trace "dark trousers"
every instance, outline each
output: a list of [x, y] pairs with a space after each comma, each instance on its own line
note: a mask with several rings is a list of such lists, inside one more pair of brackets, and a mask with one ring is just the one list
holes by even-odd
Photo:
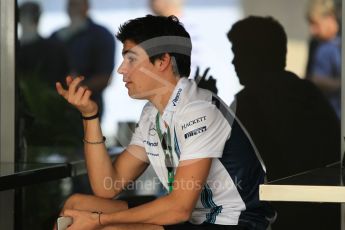
[[200, 225], [195, 225], [188, 222], [185, 223], [176, 225], [170, 225], [164, 226], [164, 229], [167, 230], [209, 230], [247, 230], [247, 228], [245, 227], [240, 226], [236, 225], [218, 225], [214, 224], [204, 223]]

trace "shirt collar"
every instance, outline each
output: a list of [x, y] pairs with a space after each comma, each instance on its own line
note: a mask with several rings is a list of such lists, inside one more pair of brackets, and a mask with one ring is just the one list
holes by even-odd
[[[162, 117], [162, 119], [170, 124], [171, 116], [176, 110], [178, 106], [181, 102], [186, 86], [187, 85], [189, 80], [187, 78], [183, 77], [179, 79], [179, 80], [175, 87], [175, 88], [169, 99], [168, 103], [165, 108]], [[153, 105], [153, 108], [151, 112], [151, 121], [155, 121], [156, 116], [158, 112], [158, 111]]]
[[165, 112], [175, 112], [182, 99], [182, 96], [186, 87], [188, 80], [188, 79], [184, 77], [179, 79], [178, 83], [177, 83], [173, 92], [164, 111], [163, 116]]

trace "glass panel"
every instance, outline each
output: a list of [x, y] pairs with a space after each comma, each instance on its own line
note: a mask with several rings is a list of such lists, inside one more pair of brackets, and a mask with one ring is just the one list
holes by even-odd
[[[26, 137], [22, 147], [22, 153], [18, 159], [22, 161], [36, 161], [46, 155], [45, 162], [53, 159], [68, 160], [76, 156], [82, 157], [81, 148], [82, 132], [81, 123], [78, 112], [70, 107], [55, 91], [55, 81], [62, 81], [67, 74], [83, 74], [90, 78], [92, 69], [102, 68], [107, 73], [108, 65], [95, 66], [95, 60], [87, 57], [91, 53], [80, 50], [91, 50], [92, 46], [88, 48], [73, 45], [73, 39], [83, 39], [82, 35], [78, 36], [71, 35], [84, 28], [74, 18], [71, 22], [66, 10], [67, 1], [60, 1], [46, 0], [27, 7], [19, 11], [19, 19], [18, 30], [19, 44], [17, 63], [17, 80], [20, 86], [21, 98], [18, 108], [22, 123], [21, 133]], [[242, 17], [240, 2], [236, 1], [202, 1], [187, 1], [182, 9], [176, 9], [175, 14], [180, 15], [182, 21], [190, 31], [192, 38], [195, 42], [191, 76], [192, 78], [198, 65], [202, 71], [211, 65], [211, 73], [217, 79], [219, 95], [229, 104], [233, 99], [236, 92], [241, 88], [233, 68], [229, 64], [231, 53], [221, 52], [226, 47], [230, 47], [225, 35], [232, 23]], [[111, 80], [106, 88], [96, 94], [103, 95], [104, 107], [102, 122], [103, 133], [107, 138], [107, 146], [111, 148], [115, 145], [124, 146], [128, 144], [135, 125], [140, 116], [142, 107], [147, 102], [134, 100], [129, 98], [120, 75], [115, 72], [122, 59], [121, 51], [122, 45], [116, 40], [115, 56], [116, 68], [113, 62]], [[107, 0], [100, 1], [90, 1], [90, 18], [96, 23], [107, 29], [114, 36], [120, 24], [129, 19], [145, 15], [154, 11], [158, 13], [159, 9], [150, 9], [149, 1], [117, 1], [116, 4]], [[229, 20], [229, 24], [216, 24], [207, 19], [218, 15]], [[25, 5], [25, 0], [18, 0], [19, 6]], [[214, 37], [213, 34], [221, 34], [225, 36]], [[205, 15], [201, 18], [197, 15]], [[212, 31], [205, 34], [204, 31]], [[211, 50], [209, 44], [213, 44]], [[50, 153], [46, 152], [50, 147]], [[96, 100], [101, 101], [98, 96]], [[80, 153], [75, 154], [73, 150]], [[92, 52], [92, 56], [97, 54]]]
[[4, 163], [0, 163], [0, 177], [3, 177], [20, 173], [30, 173], [30, 171], [41, 170], [47, 169], [52, 167], [62, 165], [60, 164], [56, 164], [36, 163], [21, 163], [23, 164], [18, 163], [14, 164], [15, 163], [10, 163], [2, 162]]
[[[115, 54], [109, 54], [110, 65], [102, 65], [108, 61], [103, 61], [99, 64], [102, 71], [94, 72], [98, 67], [87, 69], [101, 59], [91, 51], [92, 47], [89, 43], [88, 36], [80, 35], [89, 25], [79, 17], [70, 17], [66, 12], [66, 1], [40, 0], [39, 4], [27, 5], [27, 9], [19, 8], [16, 82], [17, 80], [19, 100], [16, 113], [18, 117], [17, 133], [19, 137], [17, 162], [63, 162], [83, 159], [82, 141], [83, 135], [79, 113], [56, 94], [54, 82], [63, 80], [68, 73], [74, 76], [84, 74], [89, 81], [89, 87], [98, 90], [95, 100], [101, 104], [101, 96], [104, 103], [102, 121], [103, 132], [107, 138], [107, 147], [116, 153], [119, 148], [127, 145], [145, 102], [132, 100], [128, 96], [120, 75], [115, 72], [122, 59], [121, 54], [122, 45], [115, 40]], [[193, 40], [192, 79], [197, 66], [200, 66], [202, 70], [210, 66], [212, 75], [217, 79], [219, 94], [229, 105], [234, 99], [234, 95], [242, 89], [234, 69], [230, 63], [233, 57], [226, 34], [234, 22], [249, 14], [264, 15], [271, 15], [280, 20], [287, 32], [289, 41], [288, 48], [287, 69], [302, 77], [306, 76], [305, 72], [308, 55], [312, 57], [312, 52], [308, 53], [308, 28], [303, 5], [306, 1], [301, 1], [297, 3], [269, 0], [263, 2], [228, 0], [191, 0], [186, 2], [183, 10], [174, 11], [181, 19], [191, 34]], [[19, 229], [27, 228], [23, 226], [45, 226], [41, 229], [48, 229], [67, 195], [76, 192], [91, 193], [86, 175], [76, 179], [51, 182], [48, 187], [36, 185], [30, 186], [22, 190], [17, 190], [18, 200], [16, 208]], [[158, 8], [149, 9], [149, 1], [125, 0], [103, 0], [91, 1], [90, 17], [95, 22], [108, 30], [113, 35], [118, 29], [119, 25], [129, 19], [145, 15], [152, 12], [161, 13]], [[288, 128], [295, 127], [284, 120], [273, 127], [284, 127], [281, 132], [272, 132], [275, 136], [267, 142], [269, 146], [274, 138], [288, 142], [300, 132], [298, 124], [294, 130], [295, 134], [283, 139], [281, 135]], [[271, 163], [281, 169], [281, 164], [293, 168], [286, 160], [279, 157]], [[92, 80], [92, 75], [101, 76], [98, 87]], [[294, 146], [288, 144], [292, 153], [301, 146], [297, 144]], [[31, 210], [38, 205], [37, 215], [29, 214]], [[310, 146], [323, 145], [322, 140], [315, 143], [311, 142]], [[22, 7], [28, 1], [18, 0], [18, 5]], [[77, 46], [73, 45], [73, 39], [77, 39]], [[336, 209], [334, 218], [339, 220]], [[306, 121], [315, 116], [306, 116]], [[309, 136], [308, 132], [299, 140]], [[267, 125], [259, 131], [266, 131]], [[291, 223], [293, 218], [285, 218]], [[160, 195], [161, 190], [153, 191]], [[109, 76], [111, 80], [105, 86]], [[307, 158], [307, 162], [316, 158]], [[50, 198], [56, 196], [56, 201]], [[275, 112], [276, 107], [270, 109]], [[152, 170], [148, 175], [152, 176]], [[140, 191], [133, 194], [138, 195]]]
[[30, 229], [34, 230], [39, 229], [52, 229], [56, 219], [59, 215], [60, 210], [64, 202], [72, 191], [72, 179], [66, 179], [33, 185], [25, 187], [21, 189], [17, 189], [15, 199], [16, 206], [15, 219], [15, 229], [21, 230], [22, 229]]

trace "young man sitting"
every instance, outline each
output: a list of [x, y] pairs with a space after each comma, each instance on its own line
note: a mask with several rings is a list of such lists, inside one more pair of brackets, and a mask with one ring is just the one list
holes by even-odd
[[[84, 120], [85, 140], [85, 155], [90, 182], [95, 196], [77, 194], [70, 197], [66, 202], [61, 214], [73, 217], [73, 223], [69, 229], [242, 229], [266, 229], [269, 223], [268, 218], [275, 214], [265, 202], [259, 202], [259, 184], [264, 183], [265, 169], [249, 138], [226, 105], [209, 91], [198, 88], [195, 82], [187, 78], [190, 73], [191, 51], [192, 47], [189, 34], [175, 16], [165, 17], [148, 15], [127, 22], [120, 27], [117, 37], [123, 44], [123, 61], [118, 70], [123, 77], [129, 96], [136, 99], [148, 100], [129, 146], [112, 162], [106, 150], [97, 112], [97, 104], [90, 99], [91, 91], [80, 85], [84, 77], [73, 79], [67, 76], [68, 89], [64, 89], [61, 84], [57, 82], [57, 89], [60, 95], [80, 111]], [[140, 176], [150, 163], [152, 165], [159, 179], [167, 190], [167, 194], [153, 201], [133, 208], [125, 202], [112, 199], [119, 194], [126, 185]], [[113, 185], [122, 184], [111, 189], [104, 184], [110, 180]]]

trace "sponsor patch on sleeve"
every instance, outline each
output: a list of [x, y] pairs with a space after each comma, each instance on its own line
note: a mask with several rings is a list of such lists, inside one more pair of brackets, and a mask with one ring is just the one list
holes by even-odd
[[208, 129], [206, 128], [208, 127], [204, 126], [193, 130], [189, 132], [184, 134], [185, 139], [187, 139], [193, 136], [195, 136], [204, 132]]
[[198, 123], [206, 121], [206, 117], [208, 116], [203, 116], [199, 117], [183, 124], [182, 125], [181, 127], [182, 129], [183, 130], [195, 125], [195, 124], [199, 124]]

